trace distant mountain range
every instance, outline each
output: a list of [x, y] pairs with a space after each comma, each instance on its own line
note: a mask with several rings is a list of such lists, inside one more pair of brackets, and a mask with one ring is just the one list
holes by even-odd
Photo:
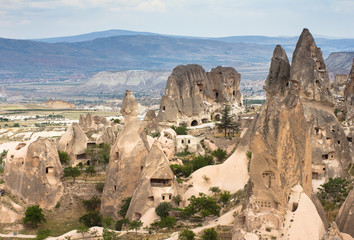
[[[69, 77], [84, 76], [88, 78], [100, 71], [139, 70], [164, 70], [171, 71], [176, 65], [192, 63], [200, 64], [208, 70], [219, 65], [235, 67], [242, 75], [242, 79], [251, 80], [258, 80], [266, 77], [273, 50], [276, 44], [280, 44], [286, 49], [290, 58], [298, 37], [239, 36], [218, 38], [205, 38], [164, 35], [154, 33], [119, 30], [108, 30], [110, 31], [97, 32], [74, 36], [31, 40], [19, 40], [0, 38], [0, 82], [19, 81], [34, 81], [41, 79], [61, 80]], [[354, 39], [342, 39], [316, 38], [316, 44], [323, 49], [324, 56], [328, 56], [331, 52], [347, 52], [354, 51]]]

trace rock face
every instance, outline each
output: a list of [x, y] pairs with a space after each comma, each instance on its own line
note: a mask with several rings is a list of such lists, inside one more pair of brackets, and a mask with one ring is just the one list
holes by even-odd
[[243, 213], [236, 219], [234, 239], [241, 234], [240, 230], [245, 230], [248, 232], [258, 232], [258, 236], [269, 237], [265, 227], [270, 227], [276, 231], [281, 232], [283, 227], [282, 223], [284, 220], [289, 201], [289, 195], [293, 186], [299, 184], [303, 185], [305, 194], [311, 197], [312, 190], [311, 183], [311, 156], [310, 137], [302, 105], [300, 101], [299, 83], [294, 81], [290, 81], [290, 66], [285, 52], [278, 44], [274, 51], [268, 77], [265, 84], [266, 96], [266, 101], [258, 118], [255, 129], [255, 133], [252, 140], [251, 147], [252, 157], [250, 165], [250, 184], [252, 193], [249, 198], [247, 206]]
[[107, 170], [107, 175], [102, 197], [101, 212], [104, 215], [112, 216], [113, 218], [118, 219], [118, 211], [120, 208], [121, 201], [125, 198], [133, 196], [134, 191], [139, 185], [143, 169], [145, 165], [145, 158], [148, 154], [149, 147], [146, 138], [145, 132], [141, 128], [141, 122], [137, 117], [137, 103], [131, 91], [127, 91], [123, 100], [121, 111], [125, 119], [125, 125], [123, 129], [119, 134], [115, 143], [111, 148], [109, 164]]
[[353, 64], [348, 78], [344, 92], [344, 96], [346, 104], [347, 110], [347, 119], [350, 120], [354, 119], [354, 58], [353, 60]]
[[76, 162], [74, 161], [81, 159], [85, 159], [86, 157], [85, 151], [87, 147], [88, 138], [87, 137], [81, 128], [78, 123], [74, 123], [70, 126], [69, 126], [67, 130], [60, 139], [57, 146], [59, 151], [63, 151], [68, 153], [72, 161]]
[[79, 120], [79, 124], [83, 131], [86, 132], [92, 130], [96, 131], [101, 129], [105, 127], [103, 126], [110, 125], [110, 122], [104, 117], [97, 116], [93, 116], [89, 113], [87, 113], [86, 116], [81, 114]]
[[241, 76], [234, 68], [226, 67], [221, 67], [213, 68], [210, 72], [206, 72], [200, 65], [180, 65], [175, 68], [167, 81], [165, 93], [160, 102], [160, 109], [157, 118], [158, 122], [178, 123], [176, 124], [185, 123], [188, 125], [197, 125], [205, 121], [217, 118], [217, 114], [220, 118], [220, 108], [225, 104], [232, 105], [238, 107], [242, 107], [242, 95], [239, 90]]
[[333, 103], [333, 98], [329, 89], [329, 79], [325, 64], [323, 59], [321, 50], [317, 47], [313, 38], [308, 30], [304, 29], [299, 39], [294, 52], [292, 60], [290, 78], [291, 80], [299, 83], [300, 89], [300, 98], [303, 105], [306, 119], [310, 128], [312, 155], [312, 171], [313, 187], [314, 191], [330, 177], [336, 177], [343, 176], [345, 170], [352, 161], [350, 154], [349, 144], [342, 127], [338, 120], [334, 114]]
[[322, 51], [317, 47], [313, 38], [311, 34], [308, 29], [304, 29], [298, 40], [295, 50], [293, 54], [292, 62], [291, 67], [291, 80], [296, 80], [301, 83], [300, 88], [300, 97], [307, 100], [319, 102], [326, 105], [333, 106], [333, 98], [330, 91], [330, 86], [329, 79], [326, 67], [322, 55]]
[[63, 193], [63, 185], [61, 181], [62, 169], [59, 159], [58, 153], [55, 144], [48, 139], [38, 138], [35, 142], [19, 143], [15, 148], [9, 150], [7, 157], [5, 168], [5, 177], [6, 189], [21, 196], [30, 204], [38, 204], [42, 208], [50, 209], [56, 205]]
[[351, 190], [346, 200], [341, 207], [337, 216], [336, 221], [337, 224], [340, 231], [346, 233], [350, 235], [354, 238], [354, 227], [353, 229], [354, 223], [354, 190]]
[[172, 198], [180, 194], [180, 189], [172, 171], [170, 168], [168, 160], [161, 147], [160, 141], [155, 141], [146, 159], [145, 166], [142, 175], [140, 183], [133, 195], [131, 203], [126, 216], [131, 220], [142, 220], [146, 226], [147, 225], [151, 224], [154, 220], [158, 218], [155, 212], [155, 208], [162, 202], [172, 202]]

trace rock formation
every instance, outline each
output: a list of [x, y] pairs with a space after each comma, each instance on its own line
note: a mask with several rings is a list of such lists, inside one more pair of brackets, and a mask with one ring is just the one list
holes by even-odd
[[122, 105], [121, 112], [124, 116], [125, 120], [125, 125], [123, 129], [119, 134], [115, 143], [111, 148], [109, 166], [108, 164], [105, 186], [103, 191], [101, 207], [101, 213], [112, 217], [118, 219], [118, 212], [121, 202], [124, 198], [131, 197], [139, 184], [144, 166], [145, 166], [145, 158], [148, 154], [149, 147], [146, 138], [145, 132], [141, 128], [141, 122], [137, 117], [137, 103], [132, 92], [127, 90], [124, 97]]
[[161, 100], [159, 112], [157, 118], [157, 122], [165, 122], [173, 124], [180, 124], [184, 123], [188, 125], [197, 125], [203, 122], [220, 117], [220, 108], [225, 104], [232, 105], [235, 107], [242, 107], [242, 95], [239, 90], [241, 76], [236, 70], [230, 67], [218, 67], [211, 70], [211, 72], [206, 72], [200, 65], [180, 65], [175, 68], [167, 81], [165, 93]]
[[74, 123], [70, 126], [69, 126], [67, 130], [60, 139], [57, 146], [59, 151], [63, 151], [68, 153], [72, 161], [74, 161], [82, 159], [86, 159], [86, 155], [85, 151], [87, 147], [88, 138], [87, 137], [81, 128], [78, 123]]
[[346, 233], [350, 235], [354, 238], [354, 190], [353, 191], [352, 189], [347, 198], [341, 207], [337, 216], [336, 221], [337, 225], [341, 232]]
[[140, 183], [133, 195], [131, 203], [126, 216], [131, 220], [141, 220], [146, 225], [151, 224], [154, 220], [158, 218], [155, 212], [155, 208], [162, 202], [172, 202], [172, 198], [180, 194], [181, 194], [178, 184], [172, 171], [170, 168], [168, 160], [161, 147], [160, 141], [155, 141], [146, 159], [145, 166], [142, 175]]
[[354, 117], [354, 58], [353, 60], [353, 64], [348, 78], [344, 92], [344, 96], [346, 104], [347, 110], [347, 118], [348, 120], [352, 119], [353, 121]]
[[345, 170], [352, 161], [350, 154], [349, 144], [342, 127], [338, 120], [334, 114], [332, 93], [329, 90], [329, 79], [320, 48], [317, 47], [313, 38], [308, 30], [304, 29], [299, 39], [294, 52], [291, 66], [290, 79], [299, 83], [300, 89], [300, 98], [303, 105], [306, 119], [310, 129], [311, 138], [313, 187], [314, 191], [330, 177], [336, 177], [343, 176]]
[[86, 132], [90, 131], [91, 130], [96, 131], [104, 128], [105, 126], [110, 125], [110, 122], [104, 117], [97, 116], [93, 116], [89, 113], [87, 113], [85, 117], [82, 113], [80, 116], [79, 120], [79, 124], [83, 131]]
[[35, 142], [19, 143], [16, 147], [9, 150], [7, 157], [5, 168], [5, 177], [6, 189], [12, 193], [22, 196], [29, 204], [38, 204], [42, 208], [50, 209], [54, 207], [59, 200], [63, 193], [63, 185], [61, 181], [62, 169], [59, 159], [58, 152], [55, 144], [48, 139], [38, 138]]
[[[311, 183], [311, 156], [310, 137], [302, 105], [299, 96], [299, 83], [295, 81], [290, 81], [290, 67], [288, 59], [284, 50], [278, 44], [274, 51], [268, 77], [265, 84], [266, 97], [266, 101], [257, 120], [255, 131], [252, 141], [251, 146], [252, 157], [250, 165], [250, 181], [249, 186], [251, 191], [246, 208], [236, 219], [235, 230], [233, 239], [237, 239], [243, 231], [250, 232], [259, 236], [266, 237], [272, 237], [267, 233], [266, 228], [270, 228], [274, 229], [273, 235], [278, 237], [283, 230], [283, 223], [285, 220], [289, 202], [289, 196], [293, 186], [300, 184], [302, 185], [306, 194], [311, 197], [312, 190]], [[310, 197], [306, 198], [311, 202]]]
[[43, 105], [54, 109], [73, 109], [75, 108], [75, 104], [68, 102], [60, 100], [50, 100], [46, 101]]
[[161, 145], [161, 148], [162, 150], [165, 154], [168, 160], [170, 160], [174, 157], [175, 153], [175, 146], [174, 142], [176, 138], [177, 134], [176, 133], [173, 129], [169, 128], [162, 131], [161, 132], [159, 139], [158, 137], [158, 141]]

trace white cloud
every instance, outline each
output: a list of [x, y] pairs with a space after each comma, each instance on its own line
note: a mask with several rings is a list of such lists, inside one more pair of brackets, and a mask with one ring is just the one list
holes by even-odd
[[149, 12], [165, 12], [166, 8], [166, 7], [165, 3], [160, 0], [151, 0], [147, 1], [143, 1], [140, 3], [139, 4], [136, 9], [140, 11]]

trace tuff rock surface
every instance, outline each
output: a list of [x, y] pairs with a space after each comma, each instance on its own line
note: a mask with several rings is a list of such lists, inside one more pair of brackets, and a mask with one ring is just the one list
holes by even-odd
[[344, 92], [344, 96], [346, 104], [347, 112], [347, 119], [349, 120], [353, 120], [354, 118], [354, 58], [351, 70], [349, 74], [348, 81], [347, 79], [346, 86]]
[[61, 181], [62, 172], [62, 168], [60, 163], [57, 149], [54, 143], [48, 139], [43, 138], [39, 138], [32, 142], [19, 143], [16, 147], [9, 150], [7, 156], [5, 168], [5, 177], [6, 189], [12, 193], [22, 196], [28, 204], [39, 205], [41, 208], [50, 209], [56, 205], [63, 193], [63, 185]]
[[353, 191], [352, 189], [347, 198], [341, 207], [336, 218], [336, 222], [341, 232], [346, 233], [350, 235], [354, 238], [354, 189]]
[[103, 190], [101, 206], [101, 214], [109, 216], [118, 219], [118, 210], [120, 209], [122, 200], [133, 195], [134, 191], [139, 185], [143, 169], [145, 165], [145, 158], [148, 154], [149, 147], [145, 133], [141, 128], [141, 122], [137, 117], [137, 103], [132, 92], [127, 90], [122, 105], [121, 112], [124, 116], [125, 120], [125, 124], [123, 130], [118, 134], [117, 139], [113, 146], [111, 147], [110, 160], [107, 169], [107, 173], [104, 190]]

